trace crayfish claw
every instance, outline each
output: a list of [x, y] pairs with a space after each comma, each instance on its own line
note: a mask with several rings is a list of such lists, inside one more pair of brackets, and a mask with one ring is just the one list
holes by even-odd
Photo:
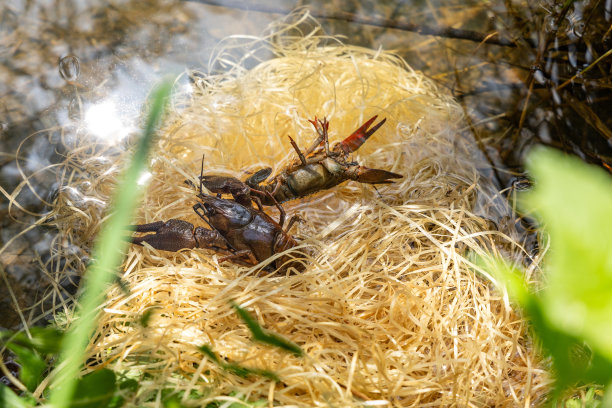
[[151, 223], [132, 226], [135, 232], [154, 232], [154, 234], [131, 238], [132, 243], [139, 245], [146, 243], [156, 249], [175, 252], [184, 248], [192, 249], [198, 246], [194, 233], [194, 225], [186, 221], [175, 219], [171, 219], [166, 222], [160, 221]]
[[247, 265], [256, 265], [258, 262], [255, 256], [251, 250], [246, 249], [244, 250], [236, 251], [235, 253], [224, 256], [218, 259], [220, 264], [226, 261], [243, 261], [238, 263], [244, 263]]
[[164, 222], [162, 221], [158, 221], [152, 223], [136, 225], [132, 225], [128, 226], [128, 229], [132, 230], [132, 231], [141, 233], [148, 232], [156, 232], [161, 228], [163, 227]]
[[238, 179], [233, 177], [213, 175], [200, 175], [200, 184], [204, 186], [209, 191], [216, 194], [217, 198], [221, 198], [223, 194], [230, 194], [233, 196], [234, 200], [245, 206], [250, 206], [251, 198], [250, 196], [251, 188], [246, 182], [243, 182]]
[[346, 155], [355, 151], [364, 143], [371, 136], [386, 122], [386, 118], [382, 119], [380, 122], [370, 129], [368, 130], [369, 126], [377, 119], [377, 114], [367, 121], [349, 136], [339, 143], [334, 146], [334, 152], [339, 150]]

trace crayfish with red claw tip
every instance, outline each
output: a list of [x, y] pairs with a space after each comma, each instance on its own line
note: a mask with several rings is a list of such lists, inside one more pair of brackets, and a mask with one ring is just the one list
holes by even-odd
[[233, 177], [209, 175], [201, 175], [200, 181], [208, 190], [218, 194], [231, 194], [236, 201], [248, 207], [253, 199], [260, 209], [262, 205], [273, 205], [306, 196], [335, 186], [349, 180], [372, 184], [384, 184], [391, 183], [393, 179], [402, 178], [402, 175], [384, 170], [367, 168], [347, 159], [356, 150], [386, 122], [385, 118], [369, 129], [378, 116], [373, 116], [348, 137], [336, 144], [330, 150], [328, 138], [329, 123], [326, 119], [320, 120], [316, 118], [311, 121], [317, 133], [317, 138], [309, 148], [302, 152], [293, 139], [289, 137], [291, 143], [297, 154], [298, 158], [289, 163], [284, 169], [265, 183], [272, 171], [267, 167], [250, 176], [243, 182]]

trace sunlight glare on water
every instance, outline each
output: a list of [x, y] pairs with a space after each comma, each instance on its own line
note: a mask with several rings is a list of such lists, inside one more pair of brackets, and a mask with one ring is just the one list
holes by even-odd
[[147, 184], [152, 177], [152, 173], [151, 172], [147, 170], [148, 171], [144, 171], [140, 176], [137, 182], [137, 183], [139, 186], [143, 186]]
[[119, 142], [135, 129], [133, 126], [129, 126], [122, 122], [115, 103], [111, 100], [104, 100], [106, 101], [90, 106], [85, 113], [84, 121], [87, 128], [91, 135], [95, 136], [99, 139], [105, 141], [110, 144], [115, 144]]

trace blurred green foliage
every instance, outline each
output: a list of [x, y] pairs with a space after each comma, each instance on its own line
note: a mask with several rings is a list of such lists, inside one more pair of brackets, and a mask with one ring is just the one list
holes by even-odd
[[[110, 217], [101, 231], [93, 251], [93, 262], [85, 273], [83, 286], [78, 308], [78, 318], [73, 321], [68, 331], [64, 335], [51, 329], [31, 330], [27, 333], [6, 333], [6, 347], [15, 354], [17, 363], [21, 366], [19, 376], [27, 390], [21, 399], [7, 386], [0, 384], [0, 406], [31, 406], [33, 393], [46, 375], [50, 375], [52, 386], [46, 389], [52, 406], [59, 407], [105, 407], [122, 402], [116, 394], [117, 384], [114, 372], [104, 369], [79, 377], [85, 357], [85, 350], [97, 321], [96, 317], [108, 284], [118, 281], [116, 271], [122, 261], [128, 241], [116, 238], [123, 236], [126, 227], [130, 221], [141, 192], [137, 182], [148, 163], [148, 153], [153, 143], [155, 131], [161, 120], [172, 86], [172, 81], [166, 80], [153, 90], [142, 136], [135, 147], [134, 154], [115, 193]], [[52, 358], [55, 367], [54, 372], [48, 374]]]
[[54, 371], [50, 400], [54, 407], [68, 407], [73, 397], [77, 383], [77, 377], [84, 359], [86, 346], [97, 321], [98, 310], [104, 299], [104, 294], [109, 283], [117, 281], [117, 270], [122, 262], [126, 248], [129, 244], [126, 240], [120, 239], [131, 219], [142, 192], [138, 185], [138, 180], [146, 169], [148, 164], [148, 155], [153, 143], [156, 129], [160, 122], [172, 88], [172, 81], [166, 79], [153, 90], [142, 136], [135, 147], [132, 159], [122, 176], [112, 200], [110, 215], [100, 234], [92, 252], [93, 261], [85, 273], [83, 290], [79, 300], [77, 320], [73, 321], [62, 345], [59, 361]]
[[[52, 367], [66, 337], [70, 335], [62, 332], [55, 328], [48, 328], [31, 328], [29, 337], [25, 332], [0, 332], [0, 339], [15, 355], [15, 360], [21, 367], [19, 378], [28, 390], [19, 396], [6, 385], [0, 383], [0, 407], [8, 407], [27, 408], [36, 406], [36, 400], [31, 394], [38, 388]], [[139, 387], [138, 381], [130, 377], [119, 375], [108, 369], [100, 369], [76, 379], [74, 392], [67, 406], [74, 407], [101, 408], [118, 408], [124, 406], [127, 400], [137, 394]], [[231, 301], [232, 306], [240, 318], [245, 322], [255, 341], [279, 348], [295, 355], [302, 356], [303, 352], [299, 346], [284, 338], [263, 328], [246, 310]], [[209, 345], [203, 345], [199, 349], [207, 358], [222, 369], [226, 373], [244, 378], [260, 376], [276, 382], [281, 381], [277, 374], [268, 370], [248, 367], [220, 358]], [[194, 390], [187, 400], [187, 405], [183, 404], [184, 392], [165, 388], [162, 392], [162, 402], [165, 407], [184, 407], [193, 404], [192, 398], [201, 398], [202, 394]], [[222, 406], [232, 408], [252, 408], [267, 405], [267, 400], [249, 401], [243, 396], [231, 393], [239, 402], [215, 401], [206, 404], [207, 408]]]
[[[528, 169], [535, 181], [535, 187], [523, 197], [520, 204], [524, 211], [534, 214], [547, 234], [543, 239], [549, 240], [550, 247], [543, 264], [545, 275], [544, 289], [537, 291], [524, 282], [522, 271], [499, 259], [485, 259], [484, 266], [506, 286], [510, 295], [524, 311], [544, 351], [551, 356], [557, 384], [551, 400], [555, 401], [570, 386], [580, 383], [592, 383], [607, 386], [612, 381], [612, 177], [603, 170], [549, 149], [538, 148], [529, 155]], [[590, 394], [590, 407], [597, 398]]]

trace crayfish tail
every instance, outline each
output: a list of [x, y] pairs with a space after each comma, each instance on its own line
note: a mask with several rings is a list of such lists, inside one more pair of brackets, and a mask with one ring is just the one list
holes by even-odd
[[362, 183], [375, 184], [385, 184], [392, 183], [394, 179], [402, 178], [402, 175], [384, 170], [378, 169], [373, 169], [361, 166], [359, 166], [354, 173], [352, 179]]

